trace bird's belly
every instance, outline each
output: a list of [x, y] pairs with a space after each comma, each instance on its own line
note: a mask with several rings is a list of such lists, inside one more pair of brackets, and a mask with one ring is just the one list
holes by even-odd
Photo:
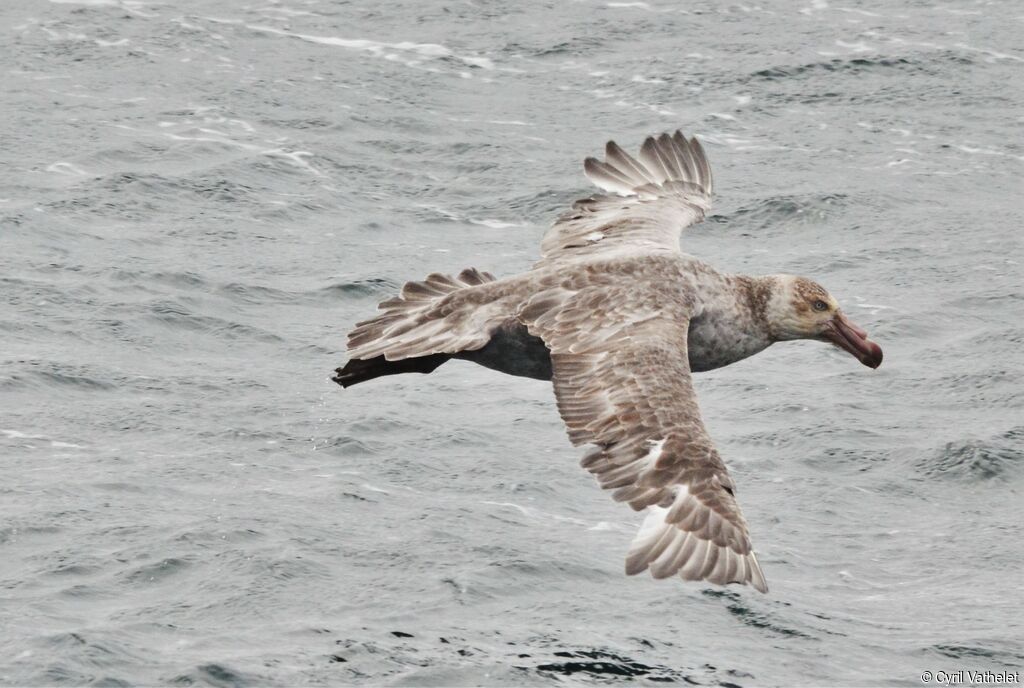
[[[543, 380], [552, 380], [552, 369], [550, 351], [541, 339], [530, 334], [525, 326], [511, 318], [499, 328], [485, 346], [478, 350], [461, 352], [453, 356], [511, 375]], [[688, 339], [689, 366], [692, 372], [703, 372], [731, 364], [763, 350], [768, 344], [732, 328], [725, 328], [706, 323], [691, 323]]]
[[530, 335], [526, 327], [517, 321], [510, 319], [499, 328], [484, 347], [475, 351], [465, 351], [455, 355], [456, 358], [464, 359], [507, 374], [545, 380], [552, 379], [552, 369], [549, 349], [540, 338]]

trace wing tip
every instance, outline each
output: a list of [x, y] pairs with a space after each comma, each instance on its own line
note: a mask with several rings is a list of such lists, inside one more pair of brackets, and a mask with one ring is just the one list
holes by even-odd
[[652, 182], [660, 186], [672, 181], [686, 181], [698, 186], [708, 197], [712, 192], [712, 179], [710, 167], [704, 149], [694, 135], [688, 139], [681, 129], [676, 129], [674, 133], [665, 132], [645, 137], [639, 149], [639, 160], [629, 155], [613, 140], [608, 140], [605, 145], [605, 161], [590, 156], [584, 160], [584, 168], [595, 183], [602, 188], [606, 186], [591, 177], [595, 174], [607, 176], [609, 171], [626, 183], [623, 190], [614, 189], [620, 193], [625, 193]]
[[754, 552], [752, 550], [747, 556], [749, 568], [747, 581], [756, 590], [763, 594], [767, 594], [769, 590], [766, 580], [760, 565]]
[[673, 510], [652, 505], [632, 542], [625, 561], [625, 573], [630, 576], [649, 570], [654, 579], [659, 580], [675, 576], [683, 580], [723, 586], [733, 584], [748, 585], [764, 595], [769, 589], [755, 553], [749, 547], [749, 541], [738, 550], [727, 544], [702, 537], [695, 532], [679, 527], [679, 518], [672, 519]]

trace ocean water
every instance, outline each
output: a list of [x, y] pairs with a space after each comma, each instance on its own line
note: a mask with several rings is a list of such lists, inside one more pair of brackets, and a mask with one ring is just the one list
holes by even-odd
[[[521, 685], [659, 683], [736, 686], [921, 685], [921, 672], [1022, 671], [1024, 550], [1024, 287], [1021, 202], [1024, 8], [1012, 0], [696, 2], [330, 2], [326, 0], [7, 0], [0, 5], [0, 142], [0, 683], [7, 685]], [[732, 473], [771, 592], [624, 577], [622, 558], [641, 518], [600, 491], [565, 438], [549, 386], [453, 361], [431, 376], [395, 376], [342, 391], [328, 377], [344, 359], [345, 333], [408, 280], [473, 266], [507, 276], [529, 268], [548, 223], [574, 199], [591, 193], [580, 166], [610, 138], [634, 150], [646, 135], [678, 128], [703, 139], [716, 174], [716, 208], [683, 238], [685, 250], [732, 272], [797, 272], [819, 279], [886, 351], [877, 372], [820, 343], [790, 343], [696, 380], [704, 417]]]

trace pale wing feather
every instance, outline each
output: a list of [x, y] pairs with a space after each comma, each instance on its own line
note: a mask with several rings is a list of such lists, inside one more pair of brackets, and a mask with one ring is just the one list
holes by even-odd
[[646, 139], [637, 160], [612, 141], [607, 144], [604, 162], [588, 157], [584, 162], [585, 173], [594, 184], [611, 195], [598, 195], [576, 201], [572, 209], [559, 217], [543, 239], [540, 266], [581, 258], [598, 258], [624, 252], [670, 252], [679, 250], [679, 238], [683, 229], [700, 221], [710, 208], [713, 180], [704, 150], [696, 138], [686, 139], [678, 130], [674, 135], [664, 134]]
[[573, 444], [595, 444], [581, 462], [618, 501], [627, 501], [635, 510], [648, 509], [648, 514], [627, 555], [627, 573], [634, 574], [649, 568], [655, 578], [678, 575], [687, 580], [706, 580], [715, 584], [745, 583], [763, 592], [768, 589], [750, 542], [747, 524], [734, 497], [735, 487], [701, 420], [688, 364], [687, 331], [690, 312], [680, 280], [643, 278], [629, 282], [603, 273], [589, 277], [578, 276], [532, 297], [520, 310], [517, 317], [550, 348], [557, 405]]
[[380, 313], [371, 319], [358, 323], [348, 336], [348, 354], [350, 359], [368, 359], [378, 356], [394, 361], [434, 354], [476, 350], [486, 345], [493, 332], [509, 314], [507, 288], [490, 273], [467, 268], [456, 277], [435, 273], [422, 280], [405, 283], [400, 294], [379, 304]]

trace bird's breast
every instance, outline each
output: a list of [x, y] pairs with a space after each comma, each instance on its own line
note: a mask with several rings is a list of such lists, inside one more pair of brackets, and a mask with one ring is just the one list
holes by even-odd
[[741, 319], [711, 312], [691, 320], [688, 335], [688, 346], [690, 369], [695, 373], [719, 368], [736, 362], [759, 352], [771, 344], [769, 339]]

